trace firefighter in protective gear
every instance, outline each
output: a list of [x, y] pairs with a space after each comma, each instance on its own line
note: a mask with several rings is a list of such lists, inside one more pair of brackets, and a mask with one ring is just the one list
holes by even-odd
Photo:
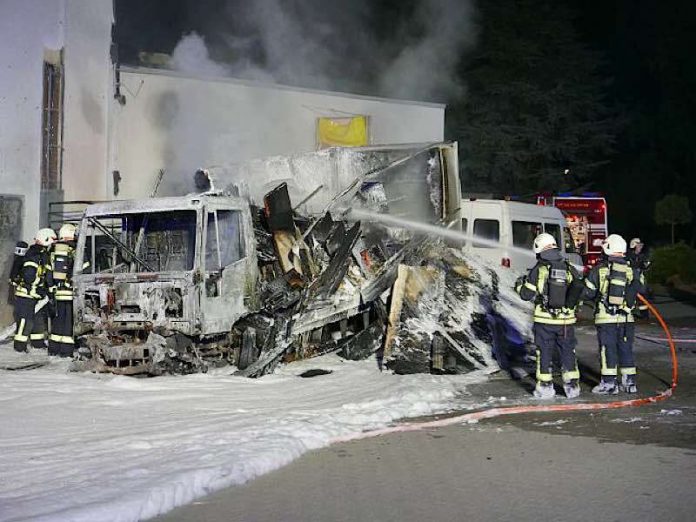
[[63, 357], [71, 357], [74, 349], [73, 326], [73, 283], [72, 279], [74, 260], [76, 227], [71, 224], [64, 224], [59, 231], [59, 240], [53, 245], [50, 256], [51, 261], [53, 285], [52, 292], [55, 303], [55, 313], [51, 323], [51, 331], [49, 337], [49, 355], [55, 355]]
[[[642, 274], [632, 268], [625, 258], [627, 243], [620, 235], [611, 234], [604, 240], [602, 248], [606, 258], [593, 267], [585, 281], [584, 299], [592, 300], [595, 304], [594, 320], [597, 332], [599, 348], [601, 381], [592, 391], [598, 394], [616, 394], [620, 391], [631, 393], [637, 393], [636, 370], [633, 354], [633, 344], [635, 332], [634, 318], [632, 312], [637, 300], [637, 294], [644, 291], [644, 280]], [[620, 373], [622, 382], [617, 382], [617, 378]]]
[[48, 250], [56, 239], [55, 232], [49, 228], [44, 228], [37, 232], [34, 243], [27, 250], [22, 263], [14, 280], [15, 294], [15, 306], [14, 311], [16, 326], [16, 330], [14, 338], [14, 349], [19, 352], [26, 352], [29, 339], [34, 347], [41, 348], [45, 347], [46, 331], [46, 308], [51, 269], [49, 259]]
[[537, 361], [535, 397], [545, 399], [555, 397], [552, 370], [552, 356], [555, 349], [559, 349], [565, 393], [568, 398], [575, 398], [580, 394], [579, 377], [575, 349], [577, 342], [575, 336], [574, 325], [576, 321], [575, 312], [583, 288], [580, 275], [562, 256], [554, 237], [545, 232], [536, 237], [533, 244], [534, 251], [537, 256], [537, 262], [528, 275], [518, 279], [515, 290], [523, 300], [535, 302], [533, 329], [536, 347], [536, 357]]
[[630, 242], [628, 251], [625, 257], [631, 265], [634, 271], [639, 270], [642, 274], [648, 269], [651, 263], [649, 257], [649, 253], [645, 247], [645, 244], [638, 238], [633, 238]]

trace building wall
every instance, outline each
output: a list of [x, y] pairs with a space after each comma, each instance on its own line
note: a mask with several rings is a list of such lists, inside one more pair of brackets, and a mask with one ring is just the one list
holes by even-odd
[[111, 27], [113, 20], [112, 0], [67, 0], [65, 39], [65, 66], [63, 186], [65, 200], [101, 200], [106, 198], [105, 173], [107, 169], [108, 113], [113, 94], [112, 66], [110, 57]]
[[24, 197], [22, 237], [30, 239], [39, 225], [42, 105], [43, 82], [43, 63], [46, 50], [60, 50], [63, 46], [64, 24], [64, 2], [45, 0], [3, 0], [0, 19], [0, 194], [17, 195]]
[[111, 0], [3, 0], [0, 21], [0, 193], [24, 196], [24, 237], [31, 238], [40, 221], [42, 95], [43, 64], [45, 56], [63, 50], [64, 80], [63, 158], [63, 191], [66, 199], [105, 198], [104, 174], [107, 164], [107, 118], [111, 87], [111, 68], [109, 54], [111, 26], [113, 15]]
[[[50, 56], [52, 61], [63, 51], [64, 102], [63, 111], [63, 194], [66, 199], [101, 199], [105, 197], [105, 173], [107, 161], [107, 119], [111, 71], [109, 56], [110, 36], [113, 13], [111, 0], [0, 0], [0, 204], [7, 208], [0, 209], [0, 217], [12, 210], [11, 230], [0, 230], [0, 248], [4, 254], [11, 251], [15, 240], [22, 239], [31, 242], [38, 227], [42, 225], [41, 188], [43, 84], [43, 60]], [[0, 255], [0, 327], [12, 319], [6, 304], [6, 281], [11, 255]], [[21, 206], [10, 206], [8, 201], [16, 201], [16, 197], [21, 198]], [[21, 215], [14, 216], [15, 208], [21, 208]]]
[[442, 141], [444, 130], [444, 106], [432, 104], [421, 104], [267, 85], [228, 79], [197, 79], [163, 71], [123, 68], [121, 74], [122, 92], [125, 96], [125, 106], [115, 105], [112, 112], [111, 168], [119, 171], [121, 178], [118, 195], [114, 196], [112, 182], [110, 197], [135, 198], [149, 195], [154, 187], [159, 169], [166, 170], [158, 195], [190, 192], [192, 175], [198, 167], [227, 167], [252, 159], [311, 151], [316, 149], [316, 119], [321, 116], [337, 117], [351, 115], [369, 115], [371, 144], [417, 143]]

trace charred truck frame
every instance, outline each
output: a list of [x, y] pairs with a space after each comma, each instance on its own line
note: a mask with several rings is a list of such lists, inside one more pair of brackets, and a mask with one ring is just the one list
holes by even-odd
[[[399, 319], [411, 300], [412, 315], [426, 293], [440, 292], [433, 302], [443, 303], [448, 280], [461, 279], [469, 274], [459, 257], [433, 246], [433, 238], [413, 237], [400, 231], [334, 218], [329, 210], [359, 204], [378, 211], [415, 212], [414, 218], [458, 226], [460, 192], [455, 142], [434, 145], [311, 153], [290, 160], [315, 166], [303, 175], [314, 182], [323, 175], [342, 180], [323, 196], [322, 211], [299, 215], [291, 202], [287, 183], [282, 182], [265, 195], [259, 208], [236, 189], [187, 196], [104, 203], [88, 206], [80, 224], [75, 266], [75, 335], [79, 336], [81, 368], [125, 374], [187, 373], [207, 370], [210, 365], [236, 364], [241, 375], [256, 376], [269, 372], [280, 362], [339, 350], [346, 358], [358, 358], [383, 351], [388, 360], [392, 345], [399, 345]], [[456, 332], [443, 329], [434, 354], [428, 341], [413, 371], [482, 367], [490, 362]], [[348, 162], [361, 172], [351, 182], [337, 169]], [[304, 204], [320, 190], [306, 190], [297, 194]], [[442, 312], [428, 320], [454, 324], [458, 321], [443, 319]], [[448, 360], [442, 344], [452, 344]], [[390, 298], [392, 287], [402, 293]], [[433, 315], [433, 305], [424, 313]]]

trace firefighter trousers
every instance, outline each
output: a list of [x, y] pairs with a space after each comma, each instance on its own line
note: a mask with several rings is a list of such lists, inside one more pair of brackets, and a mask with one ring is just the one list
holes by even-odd
[[536, 378], [538, 382], [549, 383], [553, 381], [552, 370], [552, 362], [554, 350], [558, 350], [562, 369], [562, 376], [564, 383], [579, 379], [580, 375], [578, 369], [575, 349], [577, 344], [573, 325], [555, 325], [540, 323], [534, 323], [533, 329], [536, 348]]
[[636, 371], [633, 353], [633, 347], [635, 332], [635, 325], [631, 322], [618, 322], [620, 323], [600, 324], [596, 324], [600, 361], [600, 372], [603, 381], [611, 382], [615, 382], [619, 372], [623, 375], [635, 375]]
[[56, 314], [51, 323], [51, 332], [49, 336], [49, 355], [56, 355], [64, 357], [68, 357], [72, 356], [74, 348], [73, 327], [73, 306], [72, 297], [68, 299], [57, 297], [56, 304]]
[[37, 311], [35, 311], [33, 327], [30, 337], [32, 347], [37, 348], [46, 348], [46, 342], [48, 334], [48, 305], [45, 304], [42, 308]]
[[20, 352], [26, 352], [28, 343], [32, 332], [34, 328], [35, 310], [36, 300], [32, 298], [20, 296], [16, 296], [14, 302], [14, 316], [16, 327], [14, 338], [14, 350]]

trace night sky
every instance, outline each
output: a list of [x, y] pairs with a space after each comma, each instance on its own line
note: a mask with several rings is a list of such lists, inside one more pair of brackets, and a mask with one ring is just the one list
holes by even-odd
[[[379, 72], [405, 46], [429, 37], [428, 31], [443, 23], [442, 12], [461, 17], [461, 32], [475, 34], [474, 41], [459, 38], [456, 30], [449, 35], [456, 58], [450, 62], [455, 81], [425, 94], [414, 89], [415, 96], [447, 102], [447, 138], [460, 141], [464, 189], [528, 195], [536, 191], [585, 190], [599, 191], [607, 195], [612, 231], [662, 244], [670, 238], [668, 228], [654, 224], [654, 203], [669, 192], [687, 196], [696, 215], [696, 2], [677, 0], [666, 2], [630, 0], [520, 0], [471, 2], [468, 12], [459, 8], [467, 2], [436, 0], [387, 0], [340, 2], [330, 6], [316, 0], [265, 1], [266, 6], [282, 5], [295, 20], [292, 31], [316, 36], [320, 49], [330, 51], [315, 68], [281, 67], [266, 42], [274, 27], [258, 29], [256, 16], [248, 13], [248, 4], [240, 0], [174, 0], [162, 1], [116, 0], [117, 39], [120, 62], [137, 65], [139, 50], [171, 53], [182, 35], [195, 30], [205, 38], [212, 58], [221, 62], [247, 61], [264, 68], [275, 64], [277, 81], [309, 87], [329, 88], [374, 95], [387, 95]], [[696, 238], [696, 224], [678, 226], [678, 237], [692, 244]], [[502, 128], [517, 129], [525, 137], [521, 146], [514, 133], [500, 134]], [[578, 174], [563, 178], [557, 176], [565, 167]], [[523, 64], [519, 67], [506, 65], [506, 59]], [[530, 140], [534, 142], [535, 154], [528, 154]], [[499, 160], [506, 155], [513, 159], [506, 164]], [[522, 93], [530, 84], [533, 95]], [[421, 21], [432, 17], [431, 27]]]

